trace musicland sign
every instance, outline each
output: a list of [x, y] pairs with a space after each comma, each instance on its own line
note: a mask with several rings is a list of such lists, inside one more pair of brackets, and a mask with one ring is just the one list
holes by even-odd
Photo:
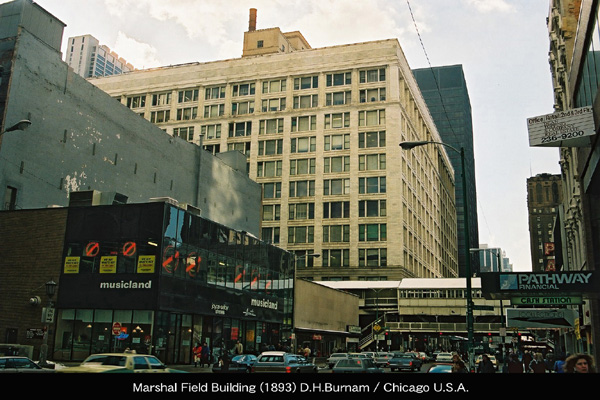
[[530, 147], [576, 147], [589, 146], [590, 142], [589, 137], [595, 135], [595, 127], [593, 115], [593, 111], [591, 107], [583, 107], [575, 109], [557, 112], [527, 119]]

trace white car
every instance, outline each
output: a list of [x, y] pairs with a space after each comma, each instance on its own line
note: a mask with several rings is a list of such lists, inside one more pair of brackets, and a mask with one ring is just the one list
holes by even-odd
[[453, 361], [453, 357], [452, 353], [439, 353], [437, 356], [435, 361], [438, 362], [451, 362]]

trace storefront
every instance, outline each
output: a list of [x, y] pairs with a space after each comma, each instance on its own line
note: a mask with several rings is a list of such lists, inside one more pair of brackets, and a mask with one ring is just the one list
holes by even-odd
[[260, 241], [246, 234], [228, 228], [166, 203], [153, 203], [69, 208], [62, 270], [58, 295], [54, 360], [80, 360], [93, 353], [133, 349], [139, 352], [155, 354], [166, 363], [190, 363], [192, 346], [205, 342], [216, 356], [225, 348], [230, 350], [239, 339], [247, 352], [257, 351], [263, 344], [276, 346], [290, 336], [293, 288], [293, 263], [289, 253]]

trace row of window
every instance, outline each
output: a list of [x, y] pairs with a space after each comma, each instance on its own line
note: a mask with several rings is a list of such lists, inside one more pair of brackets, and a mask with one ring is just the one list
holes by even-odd
[[[359, 171], [365, 171], [386, 170], [386, 154], [367, 154], [358, 156], [359, 164]], [[306, 158], [304, 159], [295, 159], [289, 160], [289, 175], [316, 174], [316, 158]], [[338, 157], [327, 157], [323, 159], [323, 173], [338, 173], [350, 171], [350, 156], [342, 156]], [[257, 177], [261, 178], [276, 177], [282, 176], [282, 172], [283, 160], [275, 160], [273, 161], [261, 161], [257, 163]]]
[[[383, 217], [387, 216], [387, 204], [385, 199], [376, 199], [374, 200], [359, 200], [358, 205], [359, 217]], [[335, 219], [339, 218], [344, 219], [350, 218], [350, 201], [337, 201], [333, 202], [323, 202], [323, 219]], [[288, 205], [288, 220], [299, 220], [314, 219], [315, 211], [315, 203], [309, 202], [305, 203], [294, 203]], [[281, 205], [277, 204], [262, 205], [262, 221], [277, 221], [281, 219]]]
[[[359, 194], [371, 194], [386, 193], [386, 176], [377, 176], [375, 177], [360, 177], [358, 186]], [[303, 180], [301, 181], [293, 181], [289, 182], [290, 197], [314, 196], [315, 188], [315, 180]], [[324, 195], [350, 194], [350, 179], [334, 179], [324, 180]], [[281, 182], [266, 182], [262, 183], [263, 195], [265, 199], [281, 198]]]

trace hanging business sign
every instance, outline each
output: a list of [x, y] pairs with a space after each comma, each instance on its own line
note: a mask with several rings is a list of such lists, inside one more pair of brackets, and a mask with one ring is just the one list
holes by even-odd
[[593, 115], [593, 109], [589, 106], [575, 109], [557, 112], [527, 119], [530, 147], [578, 147], [589, 146], [590, 142], [589, 137], [595, 135], [595, 127]]
[[523, 272], [501, 273], [481, 273], [481, 279], [482, 291], [485, 298], [514, 298], [518, 296], [545, 296], [550, 297], [591, 295], [598, 295], [600, 284], [600, 275], [595, 274], [595, 271], [575, 271], [573, 272]]
[[568, 328], [574, 328], [578, 315], [576, 310], [564, 308], [559, 309], [543, 308], [515, 308], [506, 310], [506, 319], [508, 327], [531, 329]]

